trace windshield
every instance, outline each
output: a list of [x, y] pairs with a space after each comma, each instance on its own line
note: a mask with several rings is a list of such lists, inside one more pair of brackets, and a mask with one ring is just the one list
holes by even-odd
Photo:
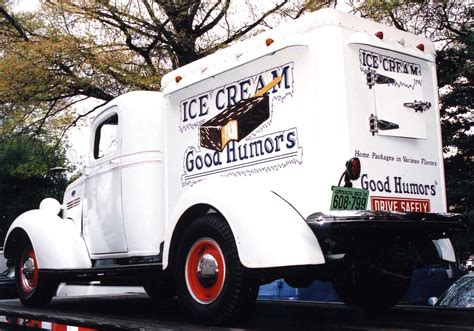
[[446, 306], [468, 308], [474, 308], [474, 277], [463, 277], [453, 284], [441, 297], [438, 302], [437, 306]]

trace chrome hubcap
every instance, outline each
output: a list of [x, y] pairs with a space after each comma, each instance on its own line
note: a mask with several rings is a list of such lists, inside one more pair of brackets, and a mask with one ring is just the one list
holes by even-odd
[[32, 259], [34, 258], [29, 257], [24, 263], [22, 268], [22, 272], [25, 279], [28, 280], [32, 280], [35, 270], [35, 261]]
[[203, 287], [208, 288], [212, 287], [216, 283], [218, 276], [219, 272], [219, 268], [217, 260], [210, 254], [204, 254], [199, 261], [197, 269], [197, 273], [199, 281]]

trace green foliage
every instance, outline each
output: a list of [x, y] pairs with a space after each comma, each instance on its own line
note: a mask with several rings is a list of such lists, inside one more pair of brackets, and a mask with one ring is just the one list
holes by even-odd
[[474, 133], [472, 129], [474, 119], [473, 106], [474, 89], [473, 84], [473, 48], [474, 34], [472, 30], [460, 36], [452, 47], [441, 50], [437, 57], [440, 87], [446, 87], [447, 91], [440, 96], [443, 136], [443, 142], [447, 155], [445, 159], [446, 187], [449, 207], [450, 211], [463, 213], [470, 223], [471, 232], [458, 234], [452, 239], [456, 249], [460, 254], [461, 261], [467, 259], [474, 251]]
[[0, 138], [0, 242], [3, 243], [3, 239], [6, 231], [13, 220], [18, 216], [25, 211], [38, 208], [40, 201], [47, 197], [52, 197], [61, 201], [64, 190], [66, 186], [67, 180], [64, 173], [53, 173], [50, 169], [57, 167], [64, 167], [66, 162], [63, 148], [51, 144], [45, 141], [32, 136], [22, 136], [12, 139]]
[[448, 203], [452, 211], [465, 212], [474, 212], [474, 163], [474, 136], [472, 131], [473, 119], [473, 98], [474, 94], [473, 81], [473, 41], [474, 33], [471, 31], [464, 36], [460, 36], [454, 46], [439, 51], [437, 61], [440, 87], [447, 89], [440, 97], [444, 148], [447, 155], [445, 159], [447, 189], [448, 193]]

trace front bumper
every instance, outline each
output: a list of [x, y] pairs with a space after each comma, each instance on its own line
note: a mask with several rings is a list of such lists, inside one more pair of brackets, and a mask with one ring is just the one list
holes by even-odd
[[351, 247], [363, 245], [377, 245], [394, 242], [412, 242], [432, 240], [446, 238], [454, 232], [464, 231], [468, 230], [468, 222], [461, 214], [434, 213], [367, 211], [335, 211], [330, 213], [313, 213], [305, 220], [317, 237], [325, 254], [332, 254], [344, 252]]

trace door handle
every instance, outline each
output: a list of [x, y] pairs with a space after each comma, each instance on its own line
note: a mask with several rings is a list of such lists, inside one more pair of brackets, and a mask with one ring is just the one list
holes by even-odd
[[430, 102], [426, 102], [418, 101], [414, 100], [416, 101], [412, 102], [403, 103], [404, 106], [410, 108], [414, 109], [416, 113], [417, 112], [419, 111], [422, 112], [427, 110], [431, 107], [431, 103]]

